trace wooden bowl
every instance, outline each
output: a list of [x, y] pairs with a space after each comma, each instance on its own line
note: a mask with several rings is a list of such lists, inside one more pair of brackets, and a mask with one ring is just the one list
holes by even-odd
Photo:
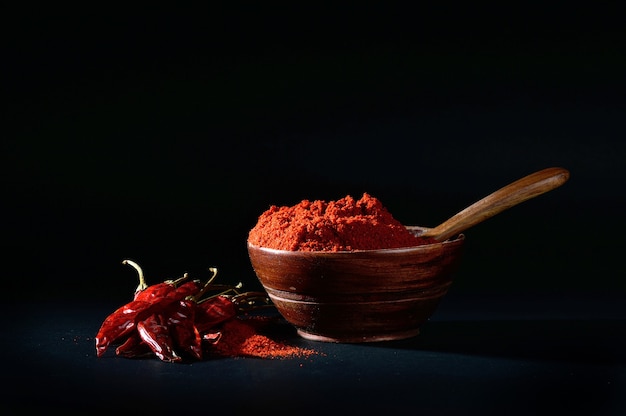
[[[452, 276], [459, 264], [465, 238], [462, 234], [444, 242], [405, 248], [374, 250], [330, 252], [318, 251], [291, 251], [271, 249], [248, 244], [248, 254], [255, 273], [280, 314], [297, 329], [299, 335], [307, 339], [330, 342], [355, 343], [403, 339], [415, 336], [419, 333], [419, 329], [431, 316], [452, 283]], [[409, 230], [418, 235], [428, 229], [415, 226], [406, 226]]]

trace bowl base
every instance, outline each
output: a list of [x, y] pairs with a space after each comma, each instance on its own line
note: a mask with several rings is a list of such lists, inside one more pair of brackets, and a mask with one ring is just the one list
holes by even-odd
[[325, 336], [307, 332], [301, 329], [297, 329], [298, 335], [306, 339], [316, 341], [338, 343], [355, 343], [378, 342], [400, 340], [415, 337], [420, 333], [419, 329], [414, 329], [382, 334], [376, 335], [372, 335], [337, 337]]

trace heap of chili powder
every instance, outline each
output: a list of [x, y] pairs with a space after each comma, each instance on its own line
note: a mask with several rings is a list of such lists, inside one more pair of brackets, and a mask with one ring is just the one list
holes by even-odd
[[365, 192], [358, 201], [349, 195], [335, 201], [328, 202], [321, 200], [310, 201], [304, 200], [293, 206], [272, 206], [259, 216], [257, 224], [249, 231], [248, 242], [254, 245], [274, 249], [294, 251], [342, 251], [365, 250], [411, 247], [435, 242], [431, 239], [417, 237], [398, 221], [391, 214], [378, 199]]

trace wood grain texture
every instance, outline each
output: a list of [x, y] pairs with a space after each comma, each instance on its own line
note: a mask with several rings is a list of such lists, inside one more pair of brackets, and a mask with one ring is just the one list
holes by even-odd
[[505, 186], [474, 203], [439, 225], [426, 231], [422, 236], [432, 237], [439, 241], [444, 241], [514, 206], [552, 190], [562, 185], [568, 180], [570, 175], [568, 170], [558, 167], [552, 167], [535, 172]]
[[[462, 234], [458, 238], [444, 242], [400, 249], [370, 250], [348, 252], [288, 251], [263, 248], [247, 244], [251, 263], [258, 278], [281, 315], [296, 328], [302, 337], [319, 341], [338, 342], [371, 342], [406, 338], [417, 335], [420, 327], [429, 319], [452, 283], [453, 275], [459, 265], [465, 238]], [[423, 227], [406, 227], [417, 234], [423, 231]]]

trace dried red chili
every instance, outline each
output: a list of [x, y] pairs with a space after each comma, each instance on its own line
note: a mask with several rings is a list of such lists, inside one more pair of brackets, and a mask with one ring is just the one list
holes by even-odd
[[116, 355], [123, 357], [130, 358], [146, 357], [153, 355], [153, 351], [141, 338], [138, 332], [134, 332], [120, 345], [116, 349]]
[[[102, 356], [111, 344], [117, 342], [130, 334], [142, 320], [147, 318], [156, 311], [165, 308], [172, 303], [183, 299], [188, 296], [198, 292], [200, 288], [196, 281], [188, 281], [176, 288], [176, 283], [188, 279], [186, 273], [182, 278], [175, 281], [167, 281], [156, 285], [154, 289], [150, 286], [144, 289], [139, 289], [135, 292], [134, 300], [116, 310], [106, 318], [95, 337], [97, 356]], [[142, 271], [136, 263], [125, 260], [124, 264], [129, 264], [138, 269], [141, 287], [144, 281]]]
[[151, 315], [137, 324], [137, 331], [143, 342], [147, 344], [159, 359], [168, 362], [181, 362], [183, 358], [179, 356], [174, 349], [173, 341], [165, 318], [159, 312]]
[[357, 201], [349, 195], [339, 200], [327, 202], [320, 200], [312, 201], [304, 200], [293, 206], [272, 206], [260, 215], [256, 224], [249, 232], [248, 242], [258, 246], [282, 250], [299, 251], [342, 251], [384, 249], [416, 246], [436, 242], [432, 238], [418, 238], [390, 214], [379, 200], [366, 193]]
[[196, 313], [197, 305], [195, 301], [189, 299], [185, 299], [172, 304], [166, 311], [165, 315], [167, 319], [166, 325], [170, 329], [174, 344], [174, 348], [179, 350], [184, 354], [188, 355], [198, 360], [202, 359], [202, 353], [201, 336], [199, 331], [195, 324], [196, 322]]
[[223, 296], [215, 296], [211, 298], [198, 303], [196, 310], [196, 327], [200, 333], [204, 333], [214, 328], [218, 325], [237, 316], [238, 312], [234, 302], [230, 298]]
[[[313, 351], [276, 342], [265, 336], [255, 332], [255, 328], [248, 324], [240, 325], [239, 316], [252, 310], [272, 305], [264, 292], [240, 292], [241, 284], [236, 286], [212, 285], [218, 269], [211, 268], [213, 275], [203, 286], [196, 280], [189, 281], [187, 273], [180, 279], [147, 286], [141, 269], [136, 263], [124, 261], [137, 269], [140, 283], [131, 302], [119, 308], [106, 318], [96, 336], [96, 353], [99, 358], [111, 344], [118, 343], [116, 355], [128, 358], [143, 357], [153, 355], [166, 362], [180, 362], [186, 359], [202, 360], [207, 350], [213, 355], [217, 352], [224, 356], [260, 357], [267, 358], [302, 356], [311, 355]], [[212, 290], [219, 293], [203, 297]]]
[[136, 327], [137, 323], [149, 315], [154, 305], [150, 302], [134, 300], [116, 310], [106, 318], [95, 337], [96, 349], [96, 353], [98, 357], [102, 356], [111, 344], [130, 334]]

